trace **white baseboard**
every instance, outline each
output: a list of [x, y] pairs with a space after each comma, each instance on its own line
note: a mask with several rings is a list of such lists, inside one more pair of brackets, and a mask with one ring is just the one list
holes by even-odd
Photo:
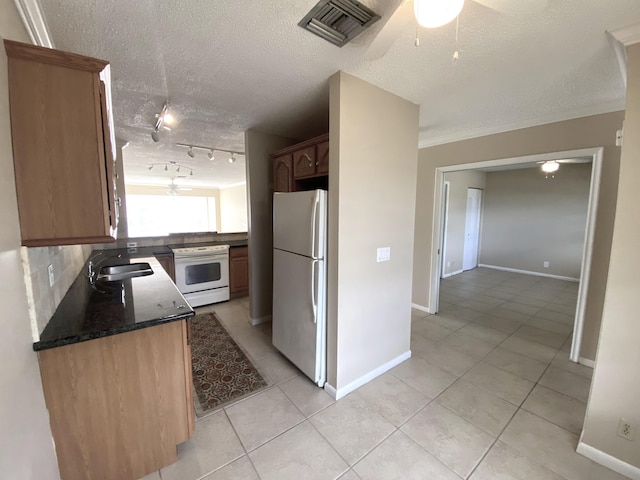
[[457, 275], [463, 273], [463, 270], [461, 269], [450, 273], [444, 274], [443, 273], [442, 278], [449, 278], [449, 277]]
[[426, 307], [418, 304], [412, 303], [411, 306], [414, 309], [422, 311], [431, 314], [430, 310]]
[[577, 447], [576, 452], [599, 464], [633, 480], [640, 480], [640, 468], [634, 466], [593, 447], [585, 443], [581, 439]]
[[578, 362], [580, 364], [591, 368], [595, 368], [595, 361], [583, 357], [579, 357]]
[[529, 275], [538, 276], [557, 279], [566, 281], [579, 282], [579, 278], [563, 276], [556, 275], [543, 273], [539, 272], [529, 271], [498, 266], [485, 264], [479, 264], [478, 267], [480, 267], [498, 270]]
[[411, 351], [409, 350], [375, 369], [363, 376], [353, 381], [344, 387], [339, 389], [337, 389], [333, 386], [325, 382], [324, 389], [329, 395], [336, 400], [338, 400], [377, 377], [383, 374], [392, 368], [398, 365], [411, 357]]
[[267, 315], [267, 316], [255, 318], [249, 318], [249, 321], [252, 326], [256, 326], [260, 324], [265, 323], [272, 320], [272, 315]]

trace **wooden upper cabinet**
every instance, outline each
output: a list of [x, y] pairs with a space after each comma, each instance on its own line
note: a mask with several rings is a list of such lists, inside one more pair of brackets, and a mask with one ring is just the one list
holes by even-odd
[[311, 147], [304, 148], [293, 153], [294, 178], [297, 179], [312, 176], [316, 174], [316, 157], [315, 146], [309, 146]]
[[94, 58], [16, 42], [4, 40], [8, 63], [10, 112], [16, 188], [23, 246], [36, 246], [114, 242], [118, 218], [114, 170], [115, 137], [113, 136], [108, 63]]
[[328, 140], [318, 144], [316, 147], [316, 156], [317, 174], [328, 175], [329, 171], [329, 142]]
[[293, 179], [292, 156], [293, 155], [289, 154], [274, 158], [274, 192], [288, 192], [293, 191]]
[[272, 153], [274, 172], [274, 192], [289, 192], [307, 190], [318, 188], [328, 189], [329, 159], [329, 135], [325, 134]]

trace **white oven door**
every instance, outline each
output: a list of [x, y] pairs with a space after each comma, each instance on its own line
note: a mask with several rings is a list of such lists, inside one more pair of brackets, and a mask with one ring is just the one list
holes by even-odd
[[211, 256], [206, 257], [200, 256], [176, 258], [175, 264], [176, 276], [176, 285], [182, 294], [225, 287], [229, 287], [229, 268], [227, 255], [211, 257]]

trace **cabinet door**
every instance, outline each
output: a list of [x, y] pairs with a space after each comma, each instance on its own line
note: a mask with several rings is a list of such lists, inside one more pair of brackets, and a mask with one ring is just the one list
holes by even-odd
[[293, 191], [292, 155], [291, 154], [274, 158], [274, 192], [289, 192]]
[[316, 163], [315, 146], [311, 146], [300, 150], [293, 153], [294, 178], [297, 179], [312, 176], [316, 174]]
[[317, 149], [317, 159], [316, 157], [317, 173], [319, 175], [327, 175], [329, 172], [329, 141], [319, 143], [316, 147]]
[[248, 294], [249, 284], [248, 259], [248, 247], [232, 247], [230, 250], [230, 273], [229, 277], [230, 283], [230, 295], [233, 297], [243, 296]]

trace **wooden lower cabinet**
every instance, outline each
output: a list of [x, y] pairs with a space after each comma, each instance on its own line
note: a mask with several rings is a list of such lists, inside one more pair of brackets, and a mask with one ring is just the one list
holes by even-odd
[[170, 277], [175, 284], [175, 262], [173, 253], [162, 253], [160, 254], [156, 254], [155, 257]]
[[192, 397], [191, 360], [187, 321], [183, 320], [51, 349], [40, 351], [39, 356], [43, 386], [62, 480], [93, 479], [136, 480], [177, 460], [177, 445], [189, 439], [193, 433], [195, 422]]
[[248, 295], [249, 291], [249, 279], [248, 256], [248, 247], [245, 246], [241, 247], [234, 247], [230, 248], [229, 272], [230, 290], [230, 297], [235, 298]]

